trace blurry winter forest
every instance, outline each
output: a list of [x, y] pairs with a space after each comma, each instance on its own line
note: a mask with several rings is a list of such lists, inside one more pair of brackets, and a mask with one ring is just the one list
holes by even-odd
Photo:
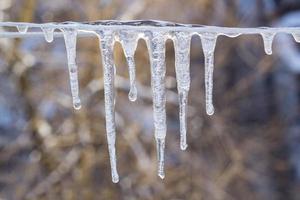
[[[185, 152], [179, 149], [179, 124], [177, 92], [174, 63], [174, 45], [170, 39], [166, 44], [167, 130], [165, 160], [166, 179], [161, 180], [156, 176], [157, 162], [153, 123], [149, 57], [145, 41], [139, 41], [135, 56], [137, 71], [138, 98], [135, 103], [128, 100], [129, 83], [127, 62], [120, 44], [114, 45], [114, 57], [117, 68], [116, 83], [117, 92], [116, 97], [117, 152], [120, 180], [118, 184], [112, 184], [105, 129], [103, 86], [103, 78], [98, 39], [94, 37], [79, 37], [77, 43], [77, 63], [79, 68], [81, 109], [77, 111], [73, 110], [67, 67], [67, 57], [63, 38], [57, 38], [50, 44], [42, 37], [28, 37], [21, 39], [0, 38], [0, 199], [144, 199], [267, 200], [300, 200], [300, 46], [289, 35], [279, 34], [275, 37], [272, 56], [265, 54], [262, 39], [259, 35], [244, 35], [236, 38], [218, 37], [215, 55], [214, 94], [215, 115], [209, 116], [205, 113], [204, 60], [200, 38], [193, 35], [191, 49], [191, 85], [189, 97], [187, 141], [189, 146]], [[287, 26], [300, 27], [300, 2], [296, 0], [176, 0], [169, 1], [157, 0], [53, 0], [49, 1], [35, 0], [0, 0], [0, 21], [31, 22], [37, 23], [75, 21], [154, 19], [184, 23], [234, 27]]]

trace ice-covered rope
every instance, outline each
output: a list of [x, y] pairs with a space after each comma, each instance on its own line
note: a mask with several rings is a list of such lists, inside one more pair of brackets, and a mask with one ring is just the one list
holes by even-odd
[[[114, 112], [115, 102], [115, 97], [114, 76], [116, 71], [113, 59], [113, 46], [116, 41], [120, 42], [123, 48], [128, 63], [130, 83], [129, 99], [134, 102], [137, 98], [137, 91], [135, 81], [135, 65], [134, 56], [138, 40], [141, 38], [146, 41], [149, 53], [151, 68], [151, 82], [153, 101], [154, 134], [157, 146], [158, 168], [158, 175], [163, 179], [165, 175], [164, 170], [164, 154], [166, 131], [166, 108], [165, 73], [166, 69], [165, 65], [165, 41], [169, 39], [173, 40], [175, 51], [175, 69], [176, 73], [179, 104], [180, 136], [180, 146], [183, 151], [187, 148], [186, 129], [186, 123], [188, 96], [190, 85], [190, 49], [191, 37], [194, 35], [199, 35], [201, 39], [205, 60], [205, 91], [206, 111], [208, 115], [214, 114], [213, 97], [213, 85], [214, 53], [218, 36], [223, 35], [230, 37], [236, 37], [243, 34], [257, 34], [262, 37], [265, 51], [268, 55], [272, 54], [272, 45], [274, 37], [278, 33], [282, 33], [291, 34], [297, 42], [300, 42], [300, 27], [276, 27], [244, 28], [222, 27], [182, 24], [160, 21], [110, 21], [102, 21], [81, 23], [73, 22], [39, 24], [31, 23], [0, 22], [0, 27], [3, 27], [0, 33], [0, 37], [10, 38], [40, 36], [44, 36], [47, 42], [52, 42], [55, 36], [64, 37], [66, 47], [71, 91], [74, 109], [80, 109], [81, 103], [79, 96], [78, 69], [76, 62], [76, 46], [77, 36], [97, 36], [100, 41], [100, 47], [102, 58], [104, 77], [104, 89], [106, 124], [106, 129], [110, 160], [112, 177], [112, 181], [116, 183], [120, 180], [117, 170], [117, 163], [115, 146], [116, 138], [116, 128]], [[17, 32], [4, 31], [8, 27], [16, 27]]]

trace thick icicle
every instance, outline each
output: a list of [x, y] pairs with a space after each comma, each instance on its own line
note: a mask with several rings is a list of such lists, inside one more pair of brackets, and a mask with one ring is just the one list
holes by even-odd
[[300, 43], [300, 33], [294, 33], [292, 34], [296, 42]]
[[217, 37], [217, 33], [206, 33], [199, 35], [201, 36], [202, 46], [204, 54], [205, 60], [205, 86], [206, 106], [206, 111], [208, 115], [213, 115], [214, 111], [213, 100], [212, 101], [213, 85], [213, 80], [214, 60], [214, 52], [216, 44]]
[[24, 25], [18, 25], [17, 28], [19, 32], [23, 34], [27, 33], [28, 29], [28, 26]]
[[44, 33], [45, 40], [49, 43], [51, 43], [53, 41], [54, 37], [54, 30], [55, 29], [51, 28], [45, 27], [47, 28], [42, 28], [42, 29]]
[[166, 101], [165, 82], [165, 38], [163, 32], [147, 32], [146, 34], [150, 60], [151, 68], [151, 84], [153, 96], [153, 112], [155, 133], [155, 137], [157, 145], [158, 161], [158, 176], [163, 179], [165, 177], [164, 168], [164, 154], [166, 131], [166, 110], [165, 105]]
[[78, 68], [76, 64], [76, 51], [77, 35], [77, 31], [73, 29], [63, 29], [64, 38], [66, 47], [68, 62], [69, 75], [70, 81], [71, 91], [73, 103], [73, 107], [77, 110], [81, 108], [81, 102], [79, 96], [79, 92], [78, 73]]
[[135, 81], [136, 73], [134, 57], [134, 54], [137, 46], [138, 36], [134, 31], [120, 31], [119, 34], [120, 41], [123, 47], [124, 51], [127, 61], [129, 69], [130, 86], [130, 90], [128, 96], [128, 97], [130, 101], [134, 101], [137, 99], [137, 95], [136, 80]]
[[187, 143], [186, 134], [187, 130], [186, 125], [186, 120], [187, 104], [188, 100], [187, 99], [190, 86], [190, 50], [191, 34], [186, 32], [176, 32], [175, 35], [174, 39], [175, 57], [175, 66], [176, 72], [177, 86], [179, 98], [179, 104], [180, 132], [180, 146], [183, 151], [187, 148]]
[[269, 55], [273, 54], [272, 53], [272, 48], [273, 40], [276, 34], [275, 32], [265, 32], [261, 33], [261, 35], [263, 40], [265, 53]]
[[115, 68], [113, 59], [113, 55], [114, 35], [112, 31], [97, 31], [98, 36], [101, 41], [100, 44], [100, 48], [102, 56], [104, 87], [105, 109], [106, 129], [107, 139], [108, 143], [108, 147], [110, 159], [111, 170], [112, 180], [115, 184], [119, 181], [119, 176], [117, 171], [116, 152], [115, 148], [116, 136], [115, 112], [115, 91], [114, 82]]

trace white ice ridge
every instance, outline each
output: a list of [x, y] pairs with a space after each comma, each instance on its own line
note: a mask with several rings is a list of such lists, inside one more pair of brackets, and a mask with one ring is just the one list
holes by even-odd
[[115, 144], [116, 140], [115, 107], [115, 95], [114, 76], [116, 71], [113, 58], [113, 47], [115, 42], [120, 42], [123, 47], [129, 70], [130, 88], [128, 96], [131, 101], [137, 100], [136, 75], [136, 68], [134, 59], [134, 55], [137, 47], [138, 40], [142, 38], [146, 41], [149, 53], [151, 68], [151, 83], [153, 99], [153, 103], [154, 135], [157, 147], [158, 167], [158, 174], [160, 178], [165, 178], [164, 165], [164, 155], [166, 132], [166, 108], [165, 73], [166, 69], [165, 58], [165, 41], [169, 39], [173, 40], [175, 51], [175, 66], [177, 82], [179, 109], [180, 133], [180, 148], [184, 151], [187, 147], [187, 113], [188, 95], [190, 87], [190, 50], [191, 38], [194, 34], [200, 36], [205, 59], [205, 99], [206, 111], [208, 115], [214, 114], [213, 97], [213, 84], [214, 54], [218, 36], [223, 35], [230, 37], [236, 37], [242, 34], [256, 34], [262, 37], [265, 51], [268, 55], [272, 54], [272, 46], [273, 40], [276, 34], [281, 33], [291, 34], [294, 38], [296, 42], [300, 42], [300, 27], [278, 27], [270, 28], [266, 27], [252, 28], [245, 28], [223, 27], [183, 24], [161, 21], [145, 21], [141, 20], [137, 21], [118, 21], [108, 20], [106, 21], [86, 22], [82, 23], [72, 22], [39, 24], [31, 23], [0, 22], [0, 27], [15, 27], [19, 32], [12, 32], [4, 31], [0, 32], [0, 37], [12, 38], [19, 37], [44, 36], [47, 42], [52, 42], [55, 37], [64, 37], [66, 48], [71, 91], [74, 109], [79, 109], [81, 105], [79, 97], [78, 70], [76, 62], [76, 46], [77, 36], [97, 36], [100, 41], [100, 47], [102, 58], [104, 77], [104, 91], [106, 123], [106, 129], [111, 169], [112, 181], [115, 183], [119, 181], [119, 176], [117, 170], [117, 164]]

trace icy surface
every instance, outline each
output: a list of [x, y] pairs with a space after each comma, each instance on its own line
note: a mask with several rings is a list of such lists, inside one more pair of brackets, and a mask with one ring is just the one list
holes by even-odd
[[97, 31], [98, 36], [100, 40], [100, 48], [102, 56], [104, 87], [105, 108], [106, 126], [106, 131], [107, 135], [108, 147], [110, 159], [111, 170], [112, 180], [116, 184], [119, 180], [119, 176], [117, 171], [116, 154], [115, 146], [116, 140], [116, 135], [115, 112], [115, 93], [114, 80], [115, 70], [113, 58], [114, 33], [115, 32], [109, 31]]
[[[113, 57], [113, 46], [116, 41], [120, 42], [124, 50], [129, 70], [130, 88], [128, 96], [131, 101], [137, 100], [136, 75], [136, 68], [134, 58], [135, 51], [137, 47], [138, 38], [142, 38], [146, 41], [149, 53], [151, 68], [151, 82], [153, 101], [154, 134], [157, 148], [158, 170], [158, 175], [161, 179], [165, 177], [164, 166], [164, 155], [166, 132], [166, 107], [165, 74], [166, 70], [165, 57], [165, 42], [168, 37], [174, 41], [175, 55], [175, 67], [177, 82], [179, 105], [180, 133], [180, 148], [184, 151], [187, 147], [187, 113], [188, 95], [190, 87], [190, 49], [191, 37], [195, 34], [200, 36], [205, 60], [205, 99], [206, 111], [208, 115], [214, 114], [213, 97], [213, 84], [214, 54], [218, 35], [224, 35], [228, 37], [236, 37], [243, 34], [258, 34], [262, 36], [265, 52], [270, 55], [272, 52], [272, 46], [274, 38], [277, 33], [284, 33], [291, 34], [294, 38], [296, 42], [300, 42], [300, 28], [296, 27], [270, 28], [265, 27], [257, 28], [235, 28], [206, 26], [191, 24], [183, 24], [161, 21], [145, 21], [141, 20], [133, 21], [121, 21], [107, 20], [105, 21], [100, 21], [81, 23], [72, 22], [40, 24], [28, 23], [0, 22], [0, 27], [13, 27], [17, 28], [18, 32], [0, 32], [0, 37], [27, 37], [40, 35], [44, 36], [47, 42], [53, 42], [54, 36], [59, 36], [63, 35], [66, 47], [70, 82], [73, 105], [75, 109], [79, 109], [81, 105], [79, 97], [78, 70], [76, 62], [76, 47], [77, 35], [89, 36], [96, 34], [100, 40], [100, 46], [102, 58], [104, 77], [104, 88], [106, 129], [111, 169], [112, 181], [115, 183], [119, 181], [119, 176], [117, 171], [116, 148], [115, 150], [116, 136], [115, 109], [115, 89], [114, 85], [115, 67]], [[28, 32], [29, 28], [40, 28], [42, 32]], [[62, 30], [62, 34], [53, 32], [56, 29]]]
[[149, 52], [150, 61], [151, 69], [151, 83], [153, 99], [153, 109], [154, 127], [155, 133], [154, 133], [157, 145], [158, 159], [158, 176], [163, 179], [165, 177], [164, 168], [164, 154], [166, 131], [166, 110], [165, 106], [166, 102], [165, 79], [166, 66], [165, 61], [165, 42], [166, 38], [164, 32], [154, 31], [149, 31], [145, 33], [147, 40], [147, 44]]
[[63, 31], [66, 48], [67, 54], [68, 66], [70, 82], [71, 91], [73, 103], [73, 107], [76, 109], [80, 109], [81, 107], [81, 102], [79, 97], [79, 93], [78, 74], [78, 68], [76, 62], [76, 52], [77, 34], [77, 30], [67, 28], [62, 30]]
[[174, 40], [173, 38], [174, 43], [175, 53], [175, 69], [176, 73], [177, 85], [179, 100], [179, 108], [180, 130], [180, 148], [184, 151], [187, 147], [187, 143], [186, 134], [187, 130], [186, 119], [187, 113], [186, 115], [187, 110], [188, 94], [190, 86], [190, 50], [191, 34], [187, 32], [176, 32], [174, 35]]
[[204, 54], [205, 60], [205, 89], [206, 107], [206, 111], [208, 115], [213, 115], [214, 113], [214, 109], [212, 97], [213, 89], [213, 80], [214, 60], [214, 52], [216, 44], [217, 37], [217, 33], [204, 33], [199, 36], [201, 36], [202, 46]]

